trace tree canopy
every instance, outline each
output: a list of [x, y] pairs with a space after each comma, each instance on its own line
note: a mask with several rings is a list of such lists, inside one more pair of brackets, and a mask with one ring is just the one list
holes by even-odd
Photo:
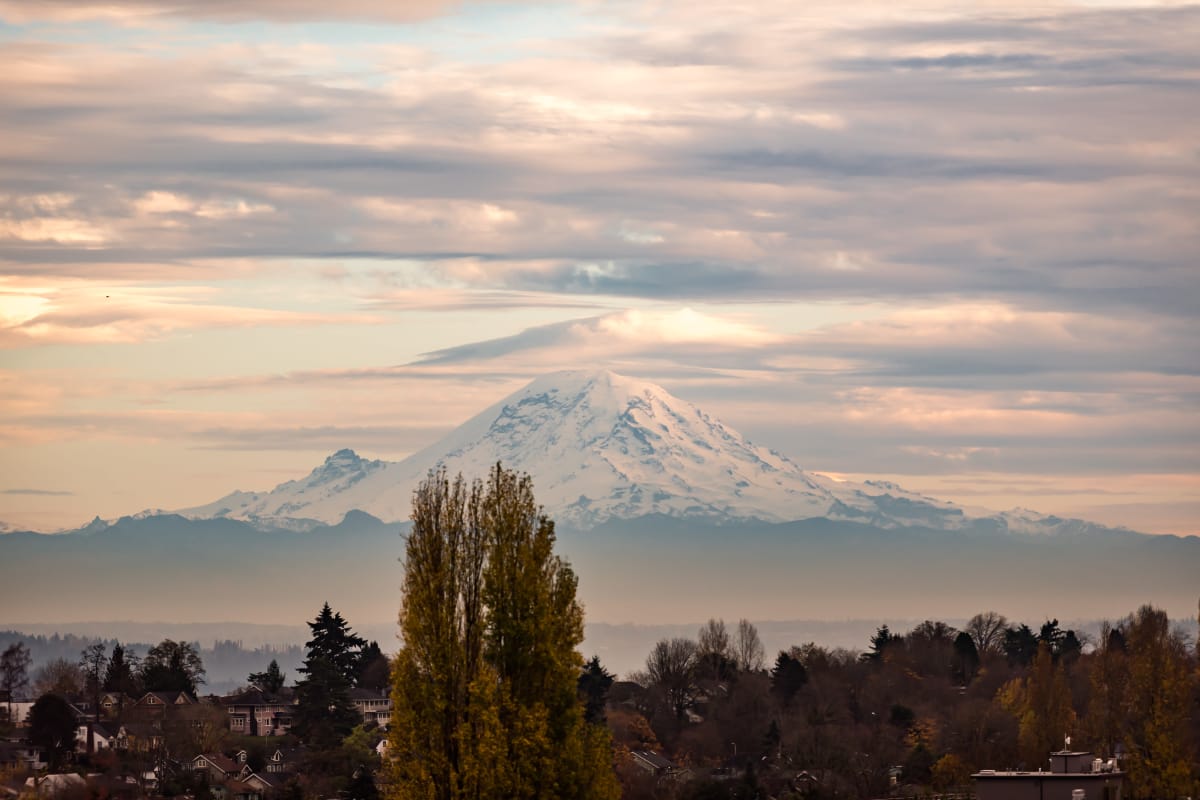
[[576, 598], [576, 576], [567, 563], [554, 554], [554, 527], [534, 501], [530, 478], [495, 466], [484, 483], [449, 478], [443, 469], [430, 475], [415, 492], [412, 529], [407, 541], [400, 625], [403, 641], [393, 672], [392, 769], [390, 797], [442, 800], [499, 796], [518, 798], [616, 798], [617, 790], [607, 729], [587, 722], [577, 686], [583, 662], [576, 649], [582, 641], [582, 609]]
[[165, 639], [149, 650], [142, 664], [141, 678], [145, 691], [183, 691], [195, 697], [198, 685], [203, 683], [206, 672], [201, 658], [195, 647], [190, 643]]

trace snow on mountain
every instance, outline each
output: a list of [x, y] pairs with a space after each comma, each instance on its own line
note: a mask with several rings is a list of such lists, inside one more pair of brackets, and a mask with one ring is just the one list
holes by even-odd
[[999, 515], [925, 497], [885, 482], [848, 483], [804, 470], [783, 455], [754, 444], [706, 413], [651, 383], [605, 371], [571, 371], [543, 376], [468, 421], [438, 442], [400, 462], [367, 461], [350, 450], [339, 450], [304, 478], [279, 485], [270, 492], [235, 492], [211, 504], [179, 512], [192, 517], [228, 517], [272, 524], [337, 523], [354, 508], [389, 522], [408, 518], [413, 489], [439, 463], [451, 473], [483, 477], [496, 462], [533, 476], [536, 498], [557, 521], [584, 529], [611, 519], [630, 519], [650, 514], [723, 520], [756, 519], [778, 522], [820, 517], [860, 522], [882, 528], [913, 527], [960, 529], [986, 518], [999, 528], [1029, 533], [1053, 531], [1066, 521], [1022, 511]]

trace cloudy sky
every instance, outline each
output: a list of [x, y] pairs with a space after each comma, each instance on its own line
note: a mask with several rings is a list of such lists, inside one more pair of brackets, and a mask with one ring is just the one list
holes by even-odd
[[392, 460], [413, 452], [541, 372], [589, 364], [649, 378], [814, 471], [885, 478], [959, 502], [1003, 508], [1019, 505], [1157, 532], [1200, 534], [1200, 7], [1160, 2], [727, 2], [720, 0], [477, 2], [366, 0], [0, 0], [0, 521], [45, 530], [154, 507], [179, 508], [299, 476], [340, 446]]

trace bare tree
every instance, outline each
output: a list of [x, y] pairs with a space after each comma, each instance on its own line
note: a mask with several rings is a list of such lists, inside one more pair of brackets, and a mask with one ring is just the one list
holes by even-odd
[[8, 697], [8, 719], [12, 720], [12, 700], [16, 694], [28, 688], [28, 668], [31, 662], [31, 656], [27, 647], [21, 642], [14, 642], [0, 656], [0, 689], [4, 690]]
[[1008, 621], [1006, 617], [993, 611], [990, 611], [974, 615], [967, 624], [964, 630], [971, 636], [981, 660], [1001, 652], [1004, 638], [1004, 633], [1008, 626]]
[[632, 677], [663, 693], [667, 703], [678, 717], [682, 717], [685, 711], [693, 702], [696, 690], [696, 673], [698, 649], [696, 643], [687, 638], [660, 639], [647, 658], [645, 671]]
[[83, 672], [77, 663], [64, 658], [56, 658], [45, 663], [35, 672], [33, 680], [33, 691], [36, 696], [52, 693], [63, 695], [77, 694], [81, 692], [84, 684]]
[[765, 650], [755, 626], [744, 618], [739, 621], [733, 645], [733, 655], [737, 668], [741, 671], [755, 672], [762, 671], [765, 667]]
[[733, 661], [733, 655], [729, 636], [724, 621], [710, 618], [706, 624], [701, 627], [698, 637], [698, 661], [703, 677], [718, 680], [722, 679]]

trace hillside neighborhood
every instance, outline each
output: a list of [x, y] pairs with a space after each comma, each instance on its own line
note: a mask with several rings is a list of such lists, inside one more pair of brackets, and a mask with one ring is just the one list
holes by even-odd
[[[618, 680], [595, 656], [582, 666], [576, 688], [584, 722], [605, 731], [622, 798], [642, 800], [978, 797], [987, 800], [1070, 799], [1074, 789], [1101, 800], [1156, 798], [1196, 786], [1196, 745], [1200, 738], [1200, 664], [1190, 642], [1161, 612], [1146, 605], [1092, 641], [1049, 620], [1038, 631], [991, 612], [976, 615], [962, 631], [930, 620], [903, 634], [881, 625], [863, 652], [801, 644], [768, 659], [753, 623], [710, 620], [691, 638], [663, 639], [647, 656], [645, 668]], [[117, 645], [110, 654], [90, 646], [65, 677], [44, 666], [36, 685], [56, 677], [62, 690], [35, 694], [6, 669], [0, 695], [0, 795], [16, 799], [187, 798], [191, 800], [369, 800], [392, 795], [389, 748], [405, 739], [395, 720], [396, 664], [359, 636], [327, 604], [314, 621], [302, 675], [290, 686], [275, 662], [248, 676], [244, 688], [222, 695], [202, 693], [203, 668], [190, 644], [164, 641], [138, 663]], [[16, 644], [3, 653], [6, 668], [21, 654]]]
[[[35, 702], [27, 698], [12, 700], [0, 693], [0, 716], [12, 715], [0, 746], [0, 775], [27, 776], [21, 786], [34, 795], [58, 794], [69, 787], [103, 786], [106, 794], [115, 797], [159, 796], [176, 787], [205, 787], [216, 800], [262, 800], [294, 781], [307, 749], [288, 734], [296, 718], [297, 698], [295, 691], [287, 688], [271, 693], [253, 686], [234, 695], [194, 697], [185, 691], [152, 691], [135, 698], [119, 692], [102, 692], [97, 707], [84, 695], [63, 698], [74, 723], [74, 736], [66, 753], [51, 753], [49, 748], [32, 740], [29, 724]], [[382, 753], [391, 703], [386, 693], [355, 687], [349, 693], [367, 742], [375, 753]], [[49, 773], [50, 766], [87, 765], [88, 772]], [[360, 769], [373, 769], [374, 763], [364, 763]]]

